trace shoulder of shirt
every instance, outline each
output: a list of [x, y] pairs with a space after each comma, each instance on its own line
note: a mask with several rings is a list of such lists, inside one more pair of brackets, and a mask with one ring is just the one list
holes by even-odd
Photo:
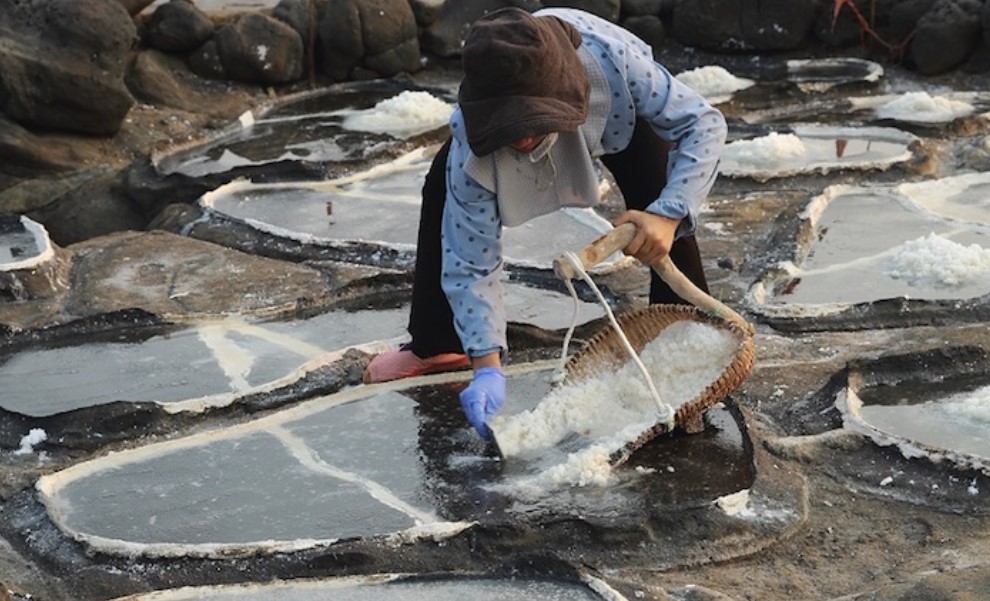
[[463, 115], [459, 107], [456, 107], [448, 121], [448, 125], [452, 137], [465, 146], [467, 145], [466, 129], [465, 128]]
[[584, 42], [606, 52], [614, 58], [618, 58], [618, 50], [627, 46], [641, 46], [640, 50], [649, 49], [648, 45], [629, 31], [614, 23], [596, 15], [578, 9], [566, 8], [545, 8], [532, 13], [537, 16], [544, 15], [557, 17], [567, 22], [576, 28], [581, 35]]

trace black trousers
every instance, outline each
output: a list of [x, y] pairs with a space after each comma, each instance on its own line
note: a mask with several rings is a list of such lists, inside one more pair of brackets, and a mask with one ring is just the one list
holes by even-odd
[[[422, 192], [422, 201], [411, 309], [408, 329], [412, 340], [409, 348], [419, 357], [427, 357], [442, 353], [464, 352], [453, 325], [453, 314], [440, 282], [442, 268], [441, 223], [446, 196], [446, 162], [450, 144], [449, 139], [436, 156], [426, 177]], [[619, 153], [602, 157], [602, 162], [613, 176], [629, 209], [643, 210], [658, 197], [666, 182], [666, 165], [670, 144], [656, 136], [645, 121], [638, 120], [630, 146]], [[696, 239], [693, 235], [676, 239], [669, 254], [672, 261], [696, 286], [707, 292], [708, 288]], [[651, 273], [650, 304], [688, 304], [670, 289], [655, 273]]]

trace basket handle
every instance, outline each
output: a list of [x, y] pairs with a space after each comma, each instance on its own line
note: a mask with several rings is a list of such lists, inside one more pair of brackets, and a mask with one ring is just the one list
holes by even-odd
[[[737, 324], [746, 334], [753, 335], [753, 326], [735, 311], [699, 288], [684, 275], [666, 255], [654, 265], [649, 265], [658, 275], [677, 295], [704, 311], [716, 317]], [[575, 254], [583, 269], [587, 271], [613, 254], [622, 250], [632, 241], [638, 231], [634, 223], [626, 223], [616, 227], [611, 231], [595, 240]], [[570, 260], [562, 256], [554, 260], [553, 265], [554, 272], [562, 279], [574, 279], [578, 277]]]

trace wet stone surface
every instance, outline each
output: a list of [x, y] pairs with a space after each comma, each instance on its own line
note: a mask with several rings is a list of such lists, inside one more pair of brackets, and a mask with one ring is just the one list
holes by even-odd
[[[887, 118], [883, 127], [898, 128], [896, 159], [853, 161], [881, 145], [854, 139], [877, 119], [869, 112], [809, 112], [809, 107], [838, 106], [853, 94], [899, 94], [919, 86], [902, 75], [864, 83], [865, 65], [853, 63], [745, 75], [759, 80], [725, 105], [733, 140], [753, 140], [773, 122], [794, 133], [825, 130], [822, 161], [806, 155], [803, 165], [760, 156], [749, 173], [722, 176], [701, 212], [699, 237], [713, 295], [736, 308], [756, 325], [757, 364], [743, 386], [707, 415], [704, 431], [659, 436], [613, 473], [608, 485], [521, 486], [569, 457], [568, 441], [535, 457], [503, 459], [468, 428], [457, 402], [467, 371], [375, 386], [360, 383], [370, 354], [402, 337], [410, 289], [417, 188], [438, 135], [431, 131], [411, 138], [324, 129], [333, 110], [369, 107], [403, 88], [373, 82], [297, 99], [231, 127], [232, 135], [156, 157], [157, 167], [209, 190], [208, 196], [160, 221], [164, 231], [119, 234], [69, 247], [72, 285], [63, 297], [1, 305], [0, 442], [5, 450], [0, 481], [0, 584], [45, 600], [285, 598], [396, 599], [497, 597], [508, 599], [845, 599], [984, 598], [988, 593], [986, 421], [951, 422], [926, 441], [910, 427], [888, 432], [869, 408], [897, 406], [899, 426], [933, 423], [920, 408], [944, 406], [952, 391], [973, 395], [989, 382], [986, 302], [978, 278], [961, 287], [914, 287], [877, 277], [877, 257], [932, 232], [986, 251], [984, 180], [950, 180], [987, 161], [987, 125], [970, 116], [938, 128]], [[622, 206], [611, 189], [599, 211], [506, 232], [510, 308], [509, 407], [512, 414], [532, 407], [545, 395], [574, 306], [550, 271], [550, 260], [595, 238]], [[618, 256], [595, 275], [616, 311], [645, 304], [646, 272]], [[577, 348], [605, 323], [587, 288], [582, 288]], [[863, 401], [863, 425], [849, 418], [850, 392]], [[268, 179], [247, 184], [232, 179], [261, 172]], [[952, 435], [964, 428], [975, 447]]]

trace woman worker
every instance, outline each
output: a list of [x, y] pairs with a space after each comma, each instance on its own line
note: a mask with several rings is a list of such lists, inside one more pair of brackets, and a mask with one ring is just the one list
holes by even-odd
[[[462, 54], [463, 77], [458, 94], [459, 107], [450, 118], [451, 136], [436, 156], [425, 179], [409, 328], [411, 342], [374, 357], [364, 374], [366, 382], [379, 382], [472, 366], [474, 379], [459, 396], [469, 423], [485, 438], [491, 437], [486, 423], [504, 403], [505, 383], [501, 360], [507, 345], [502, 280], [502, 226], [515, 226], [563, 207], [589, 207], [599, 203], [597, 159], [611, 172], [628, 208], [613, 224], [634, 223], [638, 232], [624, 252], [649, 265], [668, 254], [675, 265], [701, 289], [708, 291], [695, 235], [697, 209], [713, 185], [726, 135], [725, 117], [653, 59], [652, 49], [631, 33], [603, 19], [577, 9], [544, 9], [531, 14], [515, 7], [492, 12], [475, 23], [466, 38]], [[651, 303], [683, 303], [654, 272], [649, 297]]]

